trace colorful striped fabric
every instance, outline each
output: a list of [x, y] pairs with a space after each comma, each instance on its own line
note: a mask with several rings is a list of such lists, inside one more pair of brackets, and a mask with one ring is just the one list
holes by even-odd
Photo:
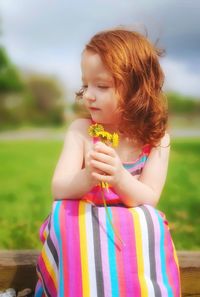
[[140, 175], [144, 166], [145, 163], [148, 158], [148, 156], [151, 150], [151, 146], [149, 144], [145, 144], [147, 145], [144, 145], [140, 154], [137, 159], [131, 162], [124, 162], [123, 164], [126, 169], [133, 175]]
[[[107, 216], [105, 209], [100, 200], [96, 199], [99, 189], [95, 188], [80, 199], [74, 200], [67, 199], [54, 201], [51, 213], [41, 226], [40, 233], [40, 238], [43, 244], [42, 250], [37, 263], [37, 271], [39, 279], [35, 291], [35, 297], [49, 296], [54, 297], [152, 297], [180, 297], [180, 282], [178, 262], [176, 253], [169, 229], [168, 223], [163, 213], [148, 205], [144, 205], [137, 207], [129, 208], [122, 204], [114, 189], [110, 187], [107, 198], [108, 210], [113, 224], [118, 230], [123, 241], [123, 245], [114, 233]], [[123, 164], [133, 175], [141, 172], [150, 151], [149, 147], [145, 146], [139, 157], [133, 162]], [[92, 200], [97, 202], [96, 206], [92, 204]]]
[[152, 207], [147, 205], [134, 208], [128, 208], [120, 206], [113, 206], [109, 207], [109, 212], [115, 226], [117, 227], [124, 242], [123, 246], [114, 235], [113, 231], [107, 219], [104, 207], [100, 206], [96, 207], [86, 202], [79, 200], [63, 200], [54, 202], [52, 212], [41, 228], [41, 239], [43, 243], [43, 248], [37, 264], [37, 268], [39, 279], [35, 296], [50, 296], [103, 297], [125, 297], [134, 296], [139, 297], [180, 296], [179, 275], [177, 258], [173, 243], [169, 231], [168, 224], [163, 214]]

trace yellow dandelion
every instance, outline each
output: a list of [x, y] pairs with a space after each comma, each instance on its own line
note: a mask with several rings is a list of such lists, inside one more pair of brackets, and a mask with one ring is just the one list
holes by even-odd
[[97, 135], [100, 131], [104, 131], [104, 129], [102, 125], [96, 123], [96, 124], [91, 125], [89, 126], [88, 131], [89, 135], [93, 137], [97, 137], [99, 135]]
[[113, 133], [112, 138], [112, 143], [113, 147], [117, 147], [119, 143], [119, 137], [117, 133]]
[[104, 140], [104, 139], [107, 140], [111, 141], [112, 140], [112, 136], [109, 132], [103, 131], [98, 131], [97, 134], [98, 136]]

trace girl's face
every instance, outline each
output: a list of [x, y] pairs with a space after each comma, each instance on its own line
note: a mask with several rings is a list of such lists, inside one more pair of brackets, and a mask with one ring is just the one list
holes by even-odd
[[83, 98], [84, 104], [90, 113], [91, 117], [95, 122], [103, 124], [117, 125], [119, 121], [119, 113], [116, 111], [118, 102], [118, 97], [114, 85], [114, 80], [111, 74], [105, 67], [99, 55], [91, 51], [86, 50], [82, 53], [81, 68], [82, 72], [83, 92]]

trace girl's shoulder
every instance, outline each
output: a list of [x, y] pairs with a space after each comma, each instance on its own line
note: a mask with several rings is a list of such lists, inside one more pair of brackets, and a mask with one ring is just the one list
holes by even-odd
[[170, 149], [170, 134], [166, 131], [164, 135], [160, 140], [159, 144], [155, 147], [150, 144], [145, 144], [142, 148], [142, 153], [140, 154], [144, 155], [143, 154], [147, 155], [147, 157], [149, 156], [151, 152], [153, 153], [155, 151], [161, 151], [159, 150], [163, 149], [165, 150], [167, 147], [169, 151]]
[[90, 124], [91, 126], [91, 119], [83, 118], [79, 118], [74, 120], [73, 120], [69, 126], [67, 130], [68, 132], [71, 131], [76, 132], [74, 133], [79, 133], [81, 136], [89, 138], [88, 137], [88, 129]]
[[158, 148], [162, 148], [160, 147], [165, 148], [170, 147], [170, 141], [171, 141], [169, 132], [166, 130], [164, 135], [160, 140], [159, 145], [158, 143]]
[[[161, 147], [165, 148], [166, 147], [170, 147], [171, 138], [169, 132], [167, 131], [166, 130], [164, 135], [160, 140], [157, 146], [157, 149]], [[145, 144], [143, 147], [144, 150], [147, 151], [151, 151], [152, 147], [154, 149], [156, 149], [156, 147], [154, 147], [150, 144]]]
[[164, 147], [166, 147], [170, 146], [170, 135], [168, 131], [165, 131], [165, 133], [163, 137], [161, 139], [160, 145]]
[[87, 118], [78, 118], [74, 120], [73, 120], [70, 125], [71, 126], [75, 127], [76, 128], [81, 128], [79, 129], [86, 127], [88, 127], [91, 123], [91, 119]]

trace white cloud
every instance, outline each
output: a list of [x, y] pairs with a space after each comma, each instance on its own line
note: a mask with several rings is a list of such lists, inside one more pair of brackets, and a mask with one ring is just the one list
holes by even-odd
[[196, 96], [200, 99], [200, 72], [193, 72], [189, 69], [187, 65], [182, 62], [170, 59], [171, 58], [166, 58], [162, 61], [163, 71], [164, 69], [166, 79], [165, 80], [165, 89], [168, 90], [175, 90], [183, 94], [189, 95]]

